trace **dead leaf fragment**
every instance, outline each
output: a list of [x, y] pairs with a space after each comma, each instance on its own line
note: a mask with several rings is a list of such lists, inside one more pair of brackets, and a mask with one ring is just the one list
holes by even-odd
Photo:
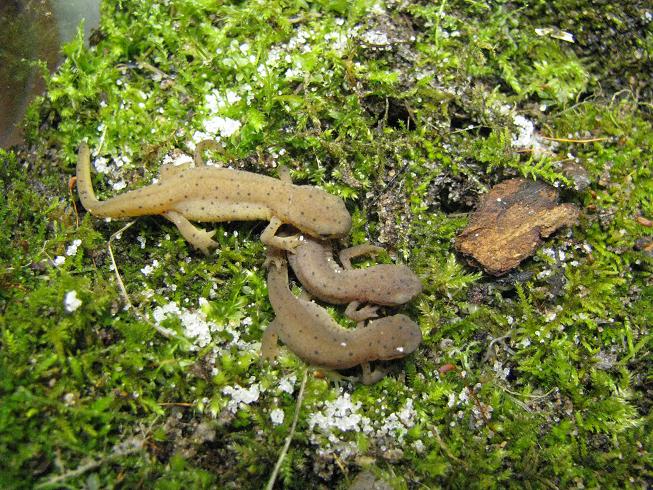
[[558, 193], [556, 189], [544, 183], [516, 178], [497, 184], [481, 200], [468, 225], [456, 239], [455, 247], [460, 253], [470, 256], [489, 273], [497, 276], [505, 273], [533, 254], [542, 241], [562, 226], [571, 226], [577, 222], [579, 211], [575, 205], [566, 203], [557, 205]]
[[642, 216], [638, 216], [636, 219], [637, 222], [643, 226], [649, 227], [653, 227], [653, 221], [650, 220]]

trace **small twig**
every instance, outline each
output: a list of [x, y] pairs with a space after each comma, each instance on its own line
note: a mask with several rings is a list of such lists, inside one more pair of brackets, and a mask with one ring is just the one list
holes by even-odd
[[449, 448], [442, 439], [439, 431], [436, 426], [433, 425], [430, 427], [439, 445], [446, 455], [451, 459], [462, 465], [465, 469], [468, 467], [465, 461], [459, 458], [453, 454]]
[[106, 125], [105, 125], [94, 153], [96, 156], [100, 154], [103, 146], [104, 145], [107, 132], [107, 128]]
[[337, 455], [339, 454], [334, 454], [334, 460], [339, 467], [347, 482], [348, 482], [348, 473], [346, 469], [345, 465], [341, 458]]
[[608, 140], [610, 138], [604, 137], [584, 139], [578, 139], [560, 138], [541, 136], [540, 137], [545, 140], [560, 142], [577, 143], [583, 143], [599, 142]]
[[[136, 222], [132, 221], [113, 234], [111, 236], [108, 243], [108, 250], [114, 271], [121, 294], [127, 306], [126, 310], [133, 309], [136, 313], [137, 318], [144, 316], [134, 307], [130, 300], [115, 261], [111, 246], [111, 242]], [[165, 337], [168, 338], [172, 338], [176, 337], [176, 333], [172, 330], [161, 326], [155, 323], [153, 326], [155, 330]]]
[[546, 393], [542, 395], [533, 395], [520, 393], [512, 391], [500, 384], [498, 386], [507, 393], [509, 398], [527, 412], [532, 413], [533, 411], [526, 403], [518, 398], [516, 397], [524, 397], [534, 399], [540, 399], [548, 397], [552, 393], [557, 389], [555, 388], [551, 389]]
[[112, 241], [135, 223], [135, 221], [131, 221], [126, 225], [122, 228], [113, 234], [111, 236], [108, 242], [108, 250], [120, 290], [127, 305], [127, 309], [134, 308], [130, 300], [123, 282], [117, 267], [111, 246]]
[[165, 403], [159, 403], [160, 406], [172, 406], [189, 407], [193, 407], [194, 405], [193, 403], [183, 402], [167, 402]]
[[501, 386], [502, 389], [508, 393], [517, 396], [525, 397], [533, 399], [540, 399], [548, 397], [550, 394], [557, 390], [557, 388], [553, 388], [547, 392], [541, 395], [536, 395], [526, 394], [515, 392], [512, 391], [503, 386]]
[[74, 478], [118, 458], [139, 452], [144, 451], [144, 441], [132, 440], [114, 447], [112, 453], [100, 459], [91, 461], [79, 466], [75, 469], [38, 483], [34, 488], [42, 488], [53, 487], [58, 488], [60, 482]]
[[521, 407], [523, 410], [529, 413], [532, 413], [533, 411], [526, 403], [512, 395], [508, 394], [507, 397], [514, 403]]
[[381, 128], [385, 128], [387, 124], [388, 120], [389, 110], [389, 100], [387, 96], [385, 99], [385, 108], [384, 115]]
[[470, 125], [470, 126], [452, 131], [448, 134], [456, 134], [458, 133], [470, 131], [474, 129], [477, 129], [483, 126], [479, 125]]
[[636, 96], [631, 89], [627, 88], [626, 88], [619, 91], [614, 94], [613, 95], [611, 99], [611, 104], [615, 104], [617, 97], [619, 97], [624, 93], [629, 93], [631, 98], [635, 102], [637, 102], [637, 98]]
[[481, 402], [473, 388], [468, 387], [467, 391], [474, 402], [478, 411], [482, 418], [485, 425], [489, 425], [491, 420], [491, 416], [487, 413], [486, 406]]
[[293, 419], [291, 427], [283, 448], [280, 454], [266, 487], [266, 490], [272, 490], [274, 486], [278, 473], [288, 451], [291, 442], [294, 435], [301, 407], [308, 374], [308, 368], [305, 368], [297, 400]]

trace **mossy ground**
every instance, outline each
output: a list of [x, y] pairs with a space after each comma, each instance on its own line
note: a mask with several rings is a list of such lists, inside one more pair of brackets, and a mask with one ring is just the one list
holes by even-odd
[[[140, 219], [111, 244], [132, 308], [127, 310], [113, 271], [106, 242], [124, 224], [92, 218], [81, 208], [69, 183], [81, 139], [109, 160], [95, 182], [101, 197], [151, 182], [165, 156], [177, 149], [187, 153], [204, 134], [221, 137], [230, 164], [270, 175], [279, 163], [289, 166], [296, 181], [320, 185], [344, 198], [355, 219], [351, 241], [382, 244], [424, 278], [425, 294], [405, 309], [421, 326], [425, 340], [415, 355], [395, 364], [390, 376], [370, 387], [310, 373], [295, 438], [281, 470], [278, 486], [346, 488], [359, 469], [366, 466], [397, 488], [456, 487], [645, 487], [653, 479], [652, 258], [635, 245], [653, 234], [643, 218], [653, 219], [651, 99], [652, 10], [640, 2], [618, 11], [599, 2], [494, 2], [250, 1], [221, 4], [207, 0], [116, 0], [103, 3], [101, 25], [89, 49], [79, 39], [65, 47], [66, 61], [48, 81], [48, 92], [33, 105], [26, 121], [29, 149], [0, 153], [2, 178], [0, 233], [0, 485], [4, 488], [139, 488], [262, 487], [288, 434], [304, 364], [288, 353], [275, 367], [259, 363], [256, 344], [273, 316], [266, 294], [260, 222], [216, 224], [221, 248], [208, 258], [191, 249], [171, 224], [158, 217]], [[579, 225], [554, 237], [512, 275], [498, 279], [479, 274], [453, 253], [452, 241], [480, 194], [498, 181], [520, 173], [561, 187], [564, 198], [582, 208]], [[563, 167], [569, 162], [584, 166], [590, 186], [578, 191]], [[533, 146], [515, 146], [525, 120], [532, 121], [540, 135], [562, 141], [530, 138]], [[187, 329], [213, 325], [208, 338], [189, 338]], [[611, 39], [593, 34], [613, 30]]]

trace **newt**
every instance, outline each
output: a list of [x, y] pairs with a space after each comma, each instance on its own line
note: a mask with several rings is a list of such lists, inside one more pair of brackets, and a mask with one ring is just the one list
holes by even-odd
[[[208, 232], [193, 225], [190, 221], [209, 222], [222, 222], [236, 220], [265, 220], [269, 222], [260, 239], [267, 245], [291, 251], [299, 244], [299, 235], [283, 237], [275, 236], [282, 224], [290, 224], [308, 235], [323, 238], [336, 238], [345, 236], [351, 228], [351, 217], [342, 199], [314, 186], [292, 184], [287, 176], [281, 179], [234, 169], [204, 166], [197, 151], [195, 157], [195, 168], [188, 165], [163, 165], [160, 170], [160, 178], [157, 183], [121, 194], [104, 201], [97, 200], [92, 185], [89, 146], [83, 141], [79, 148], [77, 166], [77, 185], [80, 199], [84, 207], [93, 215], [102, 217], [123, 218], [151, 215], [161, 215], [175, 224], [185, 239], [206, 254], [218, 244], [211, 238], [216, 231]], [[198, 150], [207, 145], [199, 144]]]
[[349, 304], [344, 314], [357, 321], [361, 315], [365, 316], [377, 310], [377, 306], [367, 306], [359, 310], [357, 309], [361, 303], [388, 306], [396, 306], [412, 301], [422, 290], [421, 281], [413, 271], [405, 265], [379, 264], [370, 267], [358, 269], [351, 266], [351, 259], [365, 255], [374, 255], [384, 251], [381, 247], [365, 244], [343, 249], [339, 255], [341, 268], [334, 259], [330, 242], [303, 236], [300, 244], [288, 258], [291, 267], [304, 288], [312, 295], [324, 301], [334, 304]]
[[366, 326], [364, 320], [360, 320], [356, 329], [346, 329], [340, 326], [328, 313], [324, 308], [307, 299], [295, 296], [289, 289], [288, 274], [288, 264], [283, 251], [269, 249], [267, 264], [269, 269], [267, 280], [269, 298], [276, 316], [264, 332], [261, 350], [263, 358], [271, 360], [278, 356], [278, 339], [299, 357], [309, 364], [329, 369], [345, 369], [361, 365], [363, 374], [362, 383], [369, 384], [376, 382], [385, 375], [385, 371], [378, 369], [372, 372], [369, 365], [370, 361], [398, 359], [414, 352], [423, 338], [419, 326], [406, 315], [398, 314], [369, 321]]

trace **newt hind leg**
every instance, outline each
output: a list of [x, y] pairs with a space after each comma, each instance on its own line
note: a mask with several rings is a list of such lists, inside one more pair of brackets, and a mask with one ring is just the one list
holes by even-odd
[[196, 167], [206, 166], [206, 164], [203, 158], [203, 152], [208, 149], [214, 150], [223, 155], [224, 155], [224, 148], [215, 140], [206, 139], [197, 143], [194, 154], [194, 162]]
[[377, 367], [372, 372], [369, 361], [361, 364], [362, 372], [361, 382], [366, 385], [375, 383], [385, 377], [388, 371], [384, 369]]
[[211, 248], [216, 248], [219, 244], [210, 238], [215, 234], [215, 231], [208, 232], [193, 225], [188, 219], [178, 212], [172, 211], [168, 211], [162, 214], [162, 215], [176, 225], [183, 237], [192, 245], [202, 251], [205, 255], [209, 254]]
[[381, 247], [376, 246], [369, 244], [363, 244], [343, 249], [339, 254], [340, 261], [344, 268], [349, 270], [353, 269], [351, 262], [352, 259], [358, 257], [367, 255], [374, 256], [386, 251]]

